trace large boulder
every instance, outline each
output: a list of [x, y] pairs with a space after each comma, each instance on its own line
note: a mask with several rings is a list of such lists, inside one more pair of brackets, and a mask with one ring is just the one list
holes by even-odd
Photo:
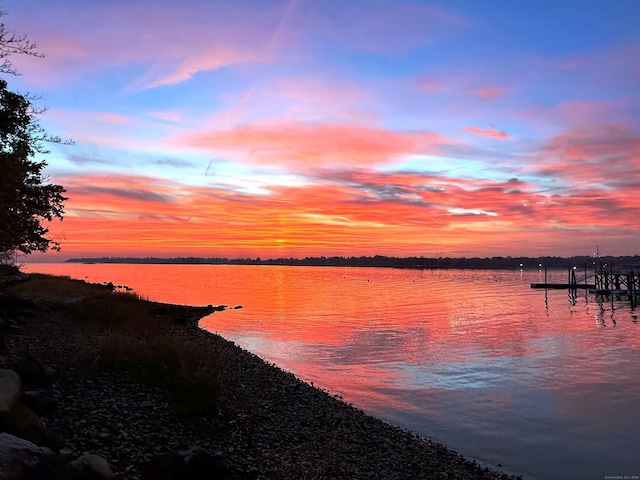
[[31, 390], [26, 392], [22, 395], [21, 402], [30, 407], [37, 415], [44, 416], [52, 413], [57, 409], [58, 403], [55, 398], [39, 390]]
[[15, 364], [15, 370], [19, 375], [22, 381], [26, 385], [37, 385], [47, 379], [48, 375], [47, 367], [37, 358], [29, 352], [26, 352], [24, 356]]
[[19, 401], [22, 394], [22, 383], [19, 375], [15, 371], [6, 369], [0, 369], [0, 415], [5, 415], [13, 409]]
[[71, 462], [66, 465], [63, 470], [63, 478], [66, 480], [112, 480], [115, 476], [107, 460], [98, 455], [92, 454], [86, 454]]
[[0, 480], [53, 480], [57, 478], [56, 469], [56, 461], [54, 453], [48, 448], [39, 447], [31, 442], [6, 433], [0, 433]]
[[[32, 300], [16, 298], [12, 295], [3, 294], [1, 290], [3, 286], [0, 278], [0, 316], [12, 319], [18, 319], [32, 312], [34, 307], [34, 303]], [[4, 286], [7, 286], [6, 281]]]
[[41, 420], [39, 416], [35, 414], [31, 408], [23, 403], [19, 403], [11, 412], [11, 420], [10, 422], [11, 432], [24, 439], [28, 440], [37, 445], [44, 446], [47, 440], [47, 436]]

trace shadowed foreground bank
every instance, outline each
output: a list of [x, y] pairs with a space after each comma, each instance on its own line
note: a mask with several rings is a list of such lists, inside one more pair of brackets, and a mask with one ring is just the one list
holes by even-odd
[[[57, 277], [32, 275], [29, 281], [15, 281], [0, 290], [0, 317], [4, 319], [4, 367], [19, 371], [29, 390], [35, 390], [50, 403], [41, 415], [42, 433], [36, 440], [55, 451], [59, 465], [86, 453], [97, 454], [108, 461], [117, 479], [201, 478], [274, 479], [503, 479], [513, 478], [462, 458], [458, 453], [389, 425], [305, 383], [226, 340], [197, 328], [197, 320], [213, 311], [214, 307], [181, 307], [148, 302], [133, 295], [114, 292], [110, 288]], [[176, 453], [187, 451], [205, 471], [199, 474], [197, 465], [188, 468]]]

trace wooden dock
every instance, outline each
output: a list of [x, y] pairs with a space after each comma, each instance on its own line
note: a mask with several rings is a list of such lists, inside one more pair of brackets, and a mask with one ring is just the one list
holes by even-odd
[[567, 283], [546, 283], [546, 270], [545, 273], [545, 283], [530, 283], [531, 288], [558, 289], [566, 289], [574, 292], [580, 289], [599, 295], [627, 295], [635, 306], [636, 299], [640, 296], [640, 274], [632, 270], [624, 272], [604, 272], [588, 274], [585, 270], [585, 275], [581, 278], [577, 278], [575, 269], [570, 269]]
[[596, 288], [595, 284], [579, 284], [575, 285], [570, 283], [531, 283], [529, 287], [539, 289], [541, 288], [546, 289], [581, 289], [592, 290]]

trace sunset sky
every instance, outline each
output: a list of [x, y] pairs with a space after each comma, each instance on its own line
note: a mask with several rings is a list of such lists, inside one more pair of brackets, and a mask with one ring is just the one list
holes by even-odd
[[29, 35], [46, 58], [12, 58], [22, 76], [7, 78], [10, 89], [43, 95], [39, 105], [50, 107], [40, 122], [51, 133], [75, 140], [75, 146], [53, 146], [47, 158], [49, 179], [67, 188], [66, 219], [50, 226], [63, 251], [32, 258], [52, 261], [81, 256], [169, 256], [280, 257], [377, 255], [441, 257], [583, 255], [599, 250], [606, 255], [640, 255], [640, 0], [539, 0], [438, 1], [216, 0], [1, 0], [6, 27]]

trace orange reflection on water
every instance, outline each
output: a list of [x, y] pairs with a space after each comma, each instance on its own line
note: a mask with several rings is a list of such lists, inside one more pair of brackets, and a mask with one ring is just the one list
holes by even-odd
[[[368, 405], [367, 393], [385, 387], [431, 388], [434, 381], [460, 377], [456, 388], [493, 383], [481, 377], [475, 380], [463, 373], [439, 373], [429, 377], [429, 384], [422, 385], [416, 378], [421, 370], [436, 370], [443, 365], [474, 365], [476, 370], [503, 368], [503, 364], [522, 363], [524, 374], [533, 380], [557, 383], [606, 378], [610, 373], [599, 366], [602, 361], [585, 361], [583, 353], [601, 351], [613, 338], [626, 348], [640, 349], [640, 337], [627, 328], [634, 325], [629, 311], [619, 306], [618, 322], [627, 326], [608, 333], [592, 321], [594, 313], [601, 313], [609, 306], [586, 295], [571, 306], [564, 291], [548, 292], [550, 305], [545, 304], [543, 291], [529, 289], [529, 283], [538, 281], [538, 272], [527, 272], [523, 278], [515, 272], [474, 271], [414, 271], [390, 269], [252, 266], [162, 265], [98, 265], [60, 264], [30, 267], [89, 280], [127, 285], [151, 299], [180, 304], [243, 306], [213, 314], [200, 322], [203, 328], [221, 334], [262, 357], [332, 390], [348, 390], [348, 384], [358, 385], [359, 401]], [[571, 368], [557, 367], [569, 361], [573, 362]]]

